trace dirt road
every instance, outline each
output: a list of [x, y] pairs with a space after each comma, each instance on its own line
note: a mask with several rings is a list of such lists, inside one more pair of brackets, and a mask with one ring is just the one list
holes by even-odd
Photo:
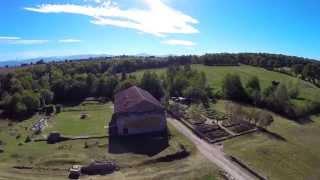
[[186, 136], [188, 139], [192, 141], [200, 152], [208, 159], [226, 172], [234, 178], [234, 179], [239, 180], [256, 180], [255, 176], [250, 173], [244, 169], [235, 164], [225, 156], [225, 154], [215, 145], [210, 144], [203, 140], [197, 136], [189, 129], [179, 121], [174, 119], [168, 118], [168, 122], [173, 125], [176, 129]]

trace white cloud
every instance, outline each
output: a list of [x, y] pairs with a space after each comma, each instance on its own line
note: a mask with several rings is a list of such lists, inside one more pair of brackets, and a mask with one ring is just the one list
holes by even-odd
[[197, 45], [194, 43], [195, 42], [185, 40], [171, 39], [169, 40], [162, 41], [162, 44], [172, 45], [177, 46], [177, 45], [180, 46], [189, 46], [189, 47]]
[[12, 37], [8, 36], [0, 36], [0, 41], [3, 40], [17, 40], [22, 39], [18, 37], [14, 37], [10, 36]]
[[77, 39], [62, 39], [57, 42], [62, 43], [76, 43], [83, 42], [81, 40]]
[[121, 9], [117, 4], [110, 0], [92, 0], [96, 2], [96, 6], [87, 5], [65, 4], [44, 4], [34, 7], [26, 7], [25, 10], [41, 13], [66, 13], [84, 15], [92, 18], [91, 23], [98, 25], [113, 26], [134, 29], [138, 31], [159, 36], [164, 36], [168, 34], [191, 34], [200, 32], [193, 26], [198, 23], [198, 20], [175, 9], [170, 7], [161, 0], [142, 0], [147, 7], [143, 9], [130, 8], [128, 9]]
[[23, 39], [19, 37], [2, 36], [0, 36], [0, 44], [14, 44], [31, 45], [40, 44], [44, 44], [50, 41], [46, 40], [32, 39]]
[[29, 40], [19, 39], [21, 40], [12, 41], [11, 44], [17, 44], [28, 45], [43, 44], [50, 42], [47, 40]]

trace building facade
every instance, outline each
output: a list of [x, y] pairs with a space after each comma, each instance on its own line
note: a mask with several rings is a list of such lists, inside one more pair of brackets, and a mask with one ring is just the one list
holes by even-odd
[[114, 112], [112, 121], [112, 125], [115, 130], [117, 135], [124, 136], [142, 134], [166, 131], [166, 114], [165, 109], [157, 99], [153, 97], [150, 93], [136, 86], [133, 86], [129, 88], [120, 92], [115, 95], [114, 104]]

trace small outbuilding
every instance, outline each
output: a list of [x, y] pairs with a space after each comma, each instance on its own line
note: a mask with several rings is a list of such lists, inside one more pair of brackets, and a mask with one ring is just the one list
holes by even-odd
[[129, 88], [117, 93], [114, 100], [114, 112], [112, 120], [111, 127], [116, 134], [122, 136], [142, 134], [158, 132], [162, 132], [166, 130], [166, 114], [165, 109], [158, 100], [154, 97], [148, 92], [136, 86], [133, 86]]

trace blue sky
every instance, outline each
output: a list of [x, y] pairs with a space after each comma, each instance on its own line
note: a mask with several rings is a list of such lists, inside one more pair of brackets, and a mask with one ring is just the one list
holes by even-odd
[[171, 54], [198, 54], [220, 52], [259, 52], [280, 53], [320, 59], [320, 1], [316, 0], [194, 0], [64, 0], [11, 0], [9, 1], [0, 1], [0, 60], [32, 58], [36, 57], [87, 54], [135, 54], [144, 53], [160, 55]]

